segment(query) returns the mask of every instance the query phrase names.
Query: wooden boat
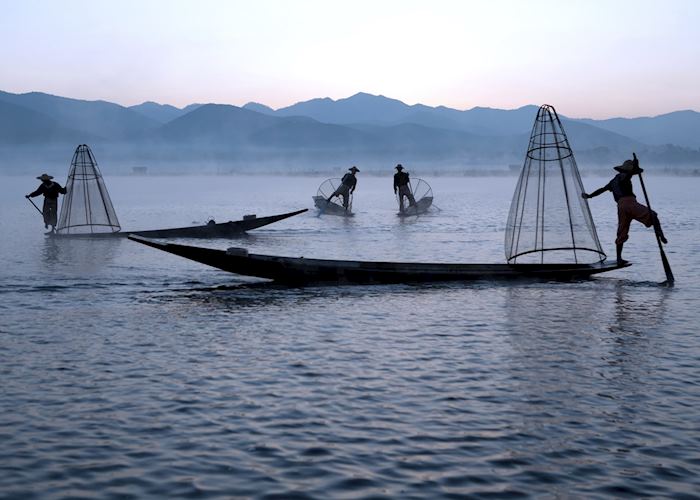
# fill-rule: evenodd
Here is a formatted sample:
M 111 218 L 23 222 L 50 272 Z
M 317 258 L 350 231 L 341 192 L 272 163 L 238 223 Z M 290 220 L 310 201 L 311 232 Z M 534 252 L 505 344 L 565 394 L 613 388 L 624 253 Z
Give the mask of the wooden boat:
M 421 215 L 427 213 L 433 202 L 433 191 L 429 184 L 424 179 L 416 178 L 409 183 L 409 187 L 415 201 L 414 205 L 408 205 L 402 210 L 401 200 L 397 194 L 397 200 L 399 207 L 399 212 L 396 214 L 401 217 L 405 217 Z
M 321 196 L 314 196 L 313 199 L 315 205 L 318 209 L 320 213 L 324 214 L 341 216 L 345 216 L 349 217 L 354 215 L 352 211 L 350 206 L 346 209 L 340 204 L 334 201 L 327 201 L 327 199 Z
M 231 248 L 227 251 L 176 244 L 159 242 L 132 235 L 129 239 L 154 248 L 233 273 L 267 279 L 286 284 L 298 285 L 309 284 L 374 284 L 484 280 L 503 279 L 531 279 L 564 280 L 586 278 L 594 274 L 610 271 L 628 266 L 602 262 L 591 264 L 466 264 L 381 262 L 311 259 L 252 254 L 241 248 Z
M 227 238 L 239 236 L 247 231 L 259 228 L 291 217 L 308 211 L 308 209 L 303 209 L 292 212 L 264 217 L 247 217 L 238 221 L 230 221 L 222 223 L 210 223 L 205 225 L 176 228 L 122 232 L 96 233 L 50 233 L 50 237 L 63 238 L 116 238 L 134 235 L 152 238 Z
M 417 201 L 414 205 L 410 205 L 405 208 L 403 212 L 398 212 L 397 215 L 401 217 L 405 217 L 421 215 L 427 213 L 433 201 L 433 196 L 429 197 L 424 197 Z
M 337 188 L 342 185 L 342 180 L 338 178 L 331 178 L 324 181 L 319 187 L 316 195 L 312 197 L 314 202 L 315 207 L 319 210 L 319 215 L 323 214 L 349 217 L 354 215 L 352 211 L 352 204 L 353 198 L 352 193 L 349 194 L 348 207 L 345 207 L 340 203 L 341 197 L 332 197 Z

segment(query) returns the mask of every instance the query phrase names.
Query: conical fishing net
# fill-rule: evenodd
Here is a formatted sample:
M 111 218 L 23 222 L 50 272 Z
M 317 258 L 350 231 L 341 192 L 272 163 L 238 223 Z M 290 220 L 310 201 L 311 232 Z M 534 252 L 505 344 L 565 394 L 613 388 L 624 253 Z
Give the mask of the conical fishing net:
M 587 202 L 582 196 L 583 188 L 574 155 L 555 109 L 547 104 L 539 108 L 534 124 L 524 165 L 513 198 L 506 228 L 505 247 L 506 260 L 510 263 L 590 263 L 604 260 L 606 256 L 601 247 Z
M 414 178 L 409 183 L 409 188 L 414 198 L 415 204 L 410 205 L 408 200 L 404 199 L 404 213 L 409 215 L 416 214 L 421 214 L 427 212 L 433 201 L 433 194 L 431 186 L 425 181 L 419 178 Z M 401 209 L 401 198 L 397 192 L 396 196 L 399 209 Z
M 314 198 L 317 208 L 321 209 L 328 213 L 346 213 L 352 211 L 352 205 L 353 197 L 352 192 L 348 194 L 349 198 L 347 211 L 342 204 L 342 197 L 340 196 L 333 197 L 329 202 L 327 201 L 342 184 L 342 180 L 339 178 L 331 178 L 326 180 L 320 185 Z
M 57 228 L 58 234 L 83 234 L 116 232 L 120 230 L 120 226 L 103 178 L 90 148 L 86 145 L 79 145 L 73 156 L 66 186 L 67 192 L 64 199 Z

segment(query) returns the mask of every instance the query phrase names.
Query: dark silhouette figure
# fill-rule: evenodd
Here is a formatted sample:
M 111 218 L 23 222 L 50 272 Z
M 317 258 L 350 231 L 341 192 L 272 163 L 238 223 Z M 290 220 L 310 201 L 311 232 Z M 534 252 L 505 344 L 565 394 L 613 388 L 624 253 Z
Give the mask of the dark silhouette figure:
M 53 177 L 45 173 L 36 178 L 43 182 L 35 191 L 27 195 L 26 198 L 35 197 L 44 194 L 43 210 L 42 210 L 46 230 L 51 226 L 50 232 L 55 232 L 55 227 L 57 223 L 58 205 L 58 200 L 59 194 L 66 194 L 66 189 L 56 182 L 52 181 Z
M 354 191 L 356 187 L 357 181 L 355 174 L 360 171 L 355 165 L 348 170 L 350 171 L 343 176 L 340 185 L 326 201 L 330 202 L 333 197 L 340 196 L 343 200 L 343 206 L 347 211 L 349 204 L 350 196 Z
M 636 156 L 634 160 L 626 160 L 622 165 L 614 167 L 619 173 L 606 185 L 590 194 L 582 193 L 583 197 L 587 199 L 597 196 L 607 191 L 611 191 L 618 207 L 618 225 L 616 243 L 617 260 L 620 265 L 628 262 L 621 258 L 623 247 L 628 238 L 631 221 L 636 220 L 642 223 L 647 227 L 653 226 L 660 240 L 665 244 L 667 240 L 662 230 L 657 214 L 646 206 L 638 203 L 634 194 L 631 180 L 633 176 L 644 171 L 639 166 Z
M 408 198 L 409 207 L 415 205 L 415 199 L 410 188 L 410 180 L 409 173 L 404 171 L 402 165 L 400 163 L 395 167 L 397 171 L 394 175 L 393 189 L 395 194 L 398 194 L 400 212 L 404 213 L 404 197 Z

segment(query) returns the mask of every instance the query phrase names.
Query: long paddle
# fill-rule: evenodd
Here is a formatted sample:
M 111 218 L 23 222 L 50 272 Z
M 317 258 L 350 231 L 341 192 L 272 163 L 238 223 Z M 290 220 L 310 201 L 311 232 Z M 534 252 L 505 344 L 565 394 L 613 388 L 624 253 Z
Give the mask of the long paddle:
M 43 218 L 43 211 L 30 199 L 32 198 L 26 198 L 37 210 L 42 216 Z
M 661 242 L 659 235 L 655 229 L 656 240 L 659 247 L 661 259 L 667 279 L 668 284 L 671 285 L 674 283 L 675 279 Z M 645 186 L 641 172 L 639 174 L 639 178 L 643 193 L 645 197 L 646 203 L 650 211 L 652 210 L 647 192 Z M 634 160 L 637 160 L 635 152 L 633 154 Z

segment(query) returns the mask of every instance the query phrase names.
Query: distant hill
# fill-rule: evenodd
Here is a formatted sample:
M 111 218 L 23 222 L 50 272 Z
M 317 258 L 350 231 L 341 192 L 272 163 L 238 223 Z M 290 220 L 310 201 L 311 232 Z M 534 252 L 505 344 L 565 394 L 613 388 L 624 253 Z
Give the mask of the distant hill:
M 631 137 L 640 142 L 652 145 L 661 145 L 670 144 L 694 148 L 700 148 L 700 113 L 690 110 L 684 110 L 661 115 L 654 117 L 626 118 L 616 118 L 604 120 L 598 120 L 584 119 L 579 121 L 594 125 L 600 128 Z
M 96 137 L 62 125 L 47 115 L 22 106 L 0 101 L 0 144 L 10 145 L 19 144 L 68 143 L 78 142 L 82 140 L 92 141 L 96 139 Z
M 158 126 L 158 122 L 137 112 L 116 104 L 103 101 L 87 101 L 55 96 L 37 92 L 22 94 L 13 94 L 0 91 L 0 101 L 24 107 L 48 116 L 64 127 L 85 132 L 92 137 L 98 137 L 108 140 L 118 140 L 131 138 Z
M 265 114 L 273 115 L 275 114 L 275 110 L 265 105 L 259 103 L 253 102 L 247 102 L 242 108 Z
M 103 101 L 83 101 L 34 92 L 23 94 L 0 92 L 0 169 L 15 156 L 30 164 L 32 155 L 51 160 L 59 150 L 71 150 L 79 143 L 98 144 L 109 158 L 130 164 L 160 162 L 165 165 L 180 164 L 241 165 L 248 169 L 273 165 L 297 165 L 305 167 L 353 162 L 384 167 L 393 162 L 424 165 L 434 168 L 506 167 L 521 163 L 538 106 L 530 105 L 510 110 L 477 107 L 461 111 L 443 106 L 409 105 L 388 97 L 359 93 L 344 99 L 314 99 L 276 110 L 260 103 L 249 102 L 243 107 L 221 104 L 194 104 L 181 108 L 149 101 L 129 108 Z M 655 164 L 696 166 L 700 164 L 700 112 L 680 111 L 655 117 L 605 120 L 573 119 L 560 115 L 580 164 L 606 166 L 630 156 L 633 150 Z
M 324 123 L 341 124 L 363 123 L 378 124 L 390 124 L 400 122 L 409 114 L 428 107 L 421 105 L 409 106 L 398 100 L 364 93 L 358 93 L 345 99 L 333 100 L 329 98 L 320 98 L 298 103 L 291 106 L 279 109 L 275 112 L 275 116 L 306 116 Z
M 198 107 L 192 111 L 169 122 L 148 135 L 162 141 L 179 143 L 186 142 L 204 142 L 210 144 L 218 144 L 225 146 L 249 142 L 250 135 L 263 128 L 272 126 L 278 119 L 259 113 L 231 105 L 207 104 Z

